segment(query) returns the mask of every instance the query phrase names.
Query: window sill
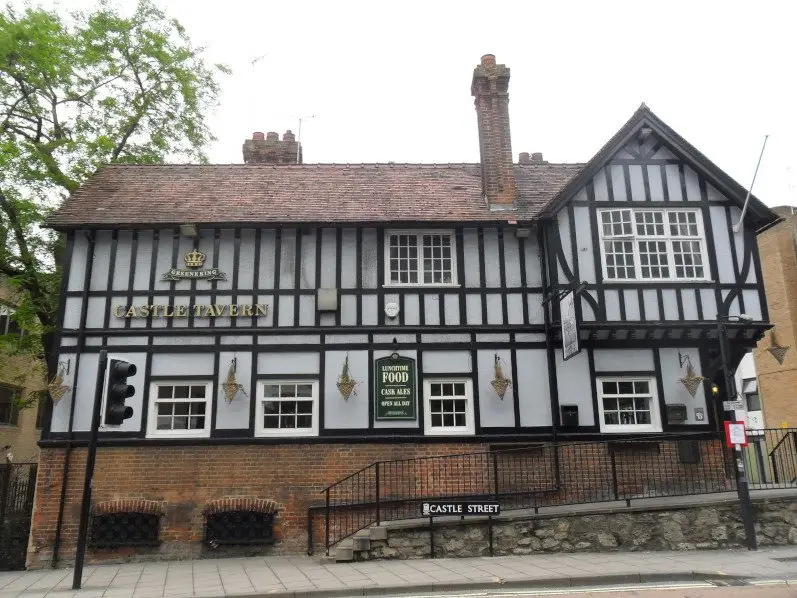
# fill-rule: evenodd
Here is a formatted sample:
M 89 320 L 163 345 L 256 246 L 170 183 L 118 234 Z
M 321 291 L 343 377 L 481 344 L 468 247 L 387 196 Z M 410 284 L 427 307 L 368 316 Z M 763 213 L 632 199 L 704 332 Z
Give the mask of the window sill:
M 473 429 L 465 428 L 453 428 L 449 429 L 434 429 L 432 430 L 428 429 L 424 431 L 424 436 L 473 436 L 475 433 Z
M 662 428 L 658 426 L 638 425 L 610 425 L 608 426 L 601 426 L 600 433 L 615 434 L 653 433 L 662 433 Z
M 314 430 L 289 430 L 291 431 L 279 432 L 270 432 L 256 431 L 255 437 L 262 438 L 297 438 L 318 437 L 318 432 Z
M 605 284 L 633 284 L 638 285 L 653 284 L 657 285 L 664 284 L 678 284 L 683 283 L 692 284 L 696 283 L 707 284 L 714 284 L 714 281 L 710 279 L 609 279 L 604 277 L 602 283 Z
M 382 289 L 432 289 L 461 288 L 462 285 L 455 283 L 437 283 L 433 284 L 407 283 L 395 283 L 391 284 L 383 284 Z
M 6 423 L 0 423 L 0 429 L 16 429 L 20 428 L 18 424 Z
M 146 438 L 150 439 L 163 438 L 210 438 L 210 430 L 195 431 L 197 432 L 192 431 L 188 432 L 174 431 L 169 431 L 147 432 Z

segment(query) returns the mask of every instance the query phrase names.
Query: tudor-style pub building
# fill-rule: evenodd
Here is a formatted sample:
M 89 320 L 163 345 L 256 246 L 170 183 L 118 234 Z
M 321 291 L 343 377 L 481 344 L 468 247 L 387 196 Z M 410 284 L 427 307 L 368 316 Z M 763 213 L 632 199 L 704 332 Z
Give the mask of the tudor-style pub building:
M 49 224 L 69 239 L 61 302 L 60 362 L 69 364 L 65 393 L 45 419 L 29 564 L 71 559 L 100 350 L 135 364 L 133 416 L 118 427 L 101 426 L 92 513 L 143 511 L 156 515 L 160 546 L 107 550 L 96 544 L 90 559 L 119 558 L 133 550 L 163 556 L 201 554 L 206 515 L 230 504 L 268 504 L 278 523 L 273 550 L 301 552 L 306 548 L 305 513 L 323 487 L 377 460 L 470 451 L 497 445 L 681 433 L 684 437 L 717 434 L 724 415 L 709 387 L 722 384 L 717 337 L 717 318 L 727 318 L 734 365 L 769 326 L 755 235 L 779 219 L 753 196 L 736 233 L 747 192 L 644 106 L 585 164 L 548 163 L 538 152 L 513 160 L 508 111 L 509 70 L 488 54 L 474 70 L 471 91 L 476 103 L 480 164 L 304 164 L 293 134 L 257 133 L 243 145 L 244 165 L 110 165 L 101 169 L 55 213 Z

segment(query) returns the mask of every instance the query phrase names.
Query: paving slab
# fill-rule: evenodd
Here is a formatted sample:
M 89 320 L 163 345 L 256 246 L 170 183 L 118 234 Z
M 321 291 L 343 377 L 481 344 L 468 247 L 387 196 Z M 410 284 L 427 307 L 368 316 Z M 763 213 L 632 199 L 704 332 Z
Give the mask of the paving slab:
M 728 550 L 678 552 L 553 554 L 451 559 L 333 563 L 313 557 L 263 557 L 143 563 L 92 566 L 85 569 L 83 590 L 71 591 L 72 571 L 67 569 L 0 573 L 0 598 L 228 598 L 256 596 L 260 598 L 328 598 L 406 594 L 413 593 L 521 588 L 552 588 L 629 583 L 698 580 L 745 580 L 751 583 L 773 580 L 797 580 L 797 546 L 762 549 L 758 551 Z

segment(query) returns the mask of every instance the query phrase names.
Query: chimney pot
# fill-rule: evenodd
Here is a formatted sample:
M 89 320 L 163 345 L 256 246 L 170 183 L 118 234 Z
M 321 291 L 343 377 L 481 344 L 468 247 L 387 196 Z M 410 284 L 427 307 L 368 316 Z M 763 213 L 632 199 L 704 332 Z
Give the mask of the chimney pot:
M 278 133 L 272 131 L 265 134 L 261 132 L 254 132 L 251 139 L 246 139 L 242 145 L 244 164 L 302 164 L 303 160 L 301 144 L 297 142 L 292 131 L 287 130 L 281 141 Z
M 481 61 L 481 65 L 484 66 L 495 66 L 496 64 L 496 60 L 495 55 L 491 54 L 487 54 L 482 56 Z
M 530 154 L 527 152 L 521 152 L 519 155 L 519 163 L 522 164 L 529 164 L 530 162 Z
M 533 152 L 531 156 L 531 161 L 535 163 L 542 163 L 543 161 L 543 154 L 540 152 Z

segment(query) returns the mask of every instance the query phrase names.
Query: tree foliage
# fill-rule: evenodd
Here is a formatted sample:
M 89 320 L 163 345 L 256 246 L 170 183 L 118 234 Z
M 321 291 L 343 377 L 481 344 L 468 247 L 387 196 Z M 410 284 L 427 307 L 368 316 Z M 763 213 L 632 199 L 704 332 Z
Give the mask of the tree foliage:
M 28 350 L 37 342 L 48 357 L 48 375 L 53 376 L 53 334 L 56 324 L 60 275 L 57 255 L 59 236 L 43 227 L 50 212 L 104 163 L 159 163 L 167 160 L 206 161 L 205 148 L 213 138 L 204 119 L 216 103 L 219 92 L 218 76 L 229 71 L 223 65 L 210 65 L 203 59 L 203 49 L 193 46 L 183 27 L 148 0 L 140 0 L 133 14 L 126 16 L 108 2 L 101 2 L 93 12 L 64 15 L 35 6 L 17 10 L 9 6 L 0 15 L 0 273 L 7 275 L 23 295 L 15 317 L 25 329 L 39 333 L 25 335 Z

